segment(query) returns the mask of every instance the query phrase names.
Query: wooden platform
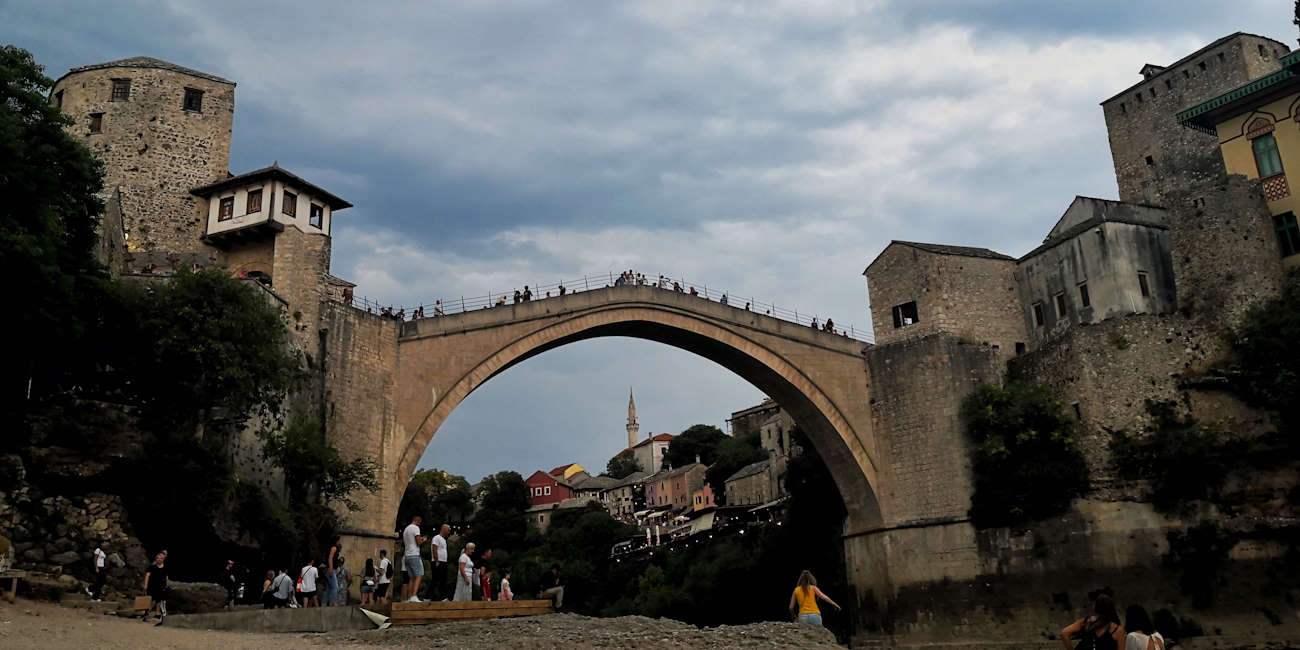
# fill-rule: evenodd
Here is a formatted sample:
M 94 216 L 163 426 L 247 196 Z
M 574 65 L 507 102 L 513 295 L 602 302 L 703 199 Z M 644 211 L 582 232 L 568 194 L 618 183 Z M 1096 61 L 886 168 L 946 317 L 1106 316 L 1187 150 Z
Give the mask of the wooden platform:
M 546 614 L 554 613 L 553 600 L 514 600 L 509 601 L 434 602 L 420 603 L 392 603 L 390 617 L 393 625 L 411 625 L 444 622 Z

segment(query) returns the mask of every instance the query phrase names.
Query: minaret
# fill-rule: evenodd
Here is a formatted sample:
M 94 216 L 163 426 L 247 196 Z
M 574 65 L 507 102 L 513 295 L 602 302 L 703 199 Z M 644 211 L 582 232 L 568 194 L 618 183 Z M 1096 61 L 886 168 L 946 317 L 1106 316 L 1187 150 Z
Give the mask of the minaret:
M 631 388 L 629 390 L 629 399 L 627 423 L 626 427 L 628 435 L 628 447 L 630 448 L 636 445 L 638 441 L 639 429 L 639 424 L 637 423 L 635 402 L 634 401 Z

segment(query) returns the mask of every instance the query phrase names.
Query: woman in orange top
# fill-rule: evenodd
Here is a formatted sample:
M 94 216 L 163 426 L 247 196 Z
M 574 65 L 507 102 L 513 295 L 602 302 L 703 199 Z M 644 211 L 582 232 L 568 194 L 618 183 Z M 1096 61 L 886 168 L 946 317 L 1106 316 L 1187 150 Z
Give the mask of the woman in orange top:
M 816 580 L 809 570 L 804 570 L 800 575 L 796 586 L 790 600 L 789 609 L 799 623 L 822 625 L 822 618 L 816 599 L 821 599 L 833 606 L 838 612 L 842 608 L 816 586 Z

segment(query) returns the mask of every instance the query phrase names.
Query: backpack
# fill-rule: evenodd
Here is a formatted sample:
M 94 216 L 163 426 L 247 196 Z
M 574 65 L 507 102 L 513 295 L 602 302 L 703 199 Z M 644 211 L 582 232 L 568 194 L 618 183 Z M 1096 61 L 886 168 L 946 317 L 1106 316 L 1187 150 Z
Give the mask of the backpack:
M 393 566 L 390 560 L 385 569 L 385 577 L 389 579 L 393 578 Z

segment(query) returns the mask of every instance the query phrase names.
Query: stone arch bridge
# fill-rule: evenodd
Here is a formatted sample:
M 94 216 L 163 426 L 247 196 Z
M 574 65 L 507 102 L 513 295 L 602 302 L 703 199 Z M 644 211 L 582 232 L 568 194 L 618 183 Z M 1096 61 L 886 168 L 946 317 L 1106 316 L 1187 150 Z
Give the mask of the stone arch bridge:
M 683 293 L 646 286 L 621 286 L 407 322 L 392 320 L 332 302 L 323 302 L 319 350 L 323 392 L 321 402 L 329 440 L 347 455 L 372 457 L 380 463 L 382 486 L 378 492 L 360 497 L 364 510 L 346 515 L 348 537 L 363 547 L 391 544 L 396 513 L 409 476 L 441 424 L 468 395 L 492 377 L 533 356 L 576 341 L 605 336 L 626 336 L 656 341 L 698 354 L 731 370 L 787 408 L 826 461 L 847 507 L 845 539 L 853 581 L 861 599 L 881 598 L 891 590 L 888 532 L 963 519 L 969 500 L 969 479 L 962 445 L 910 435 L 893 439 L 884 433 L 893 425 L 895 408 L 873 396 L 872 376 L 899 361 L 879 356 L 871 344 Z M 948 339 L 920 343 L 919 358 L 931 360 L 930 372 L 909 373 L 904 382 L 931 375 L 967 384 L 988 378 L 983 370 L 997 353 L 977 350 L 958 350 L 959 344 Z M 930 484 L 938 478 L 959 487 L 954 494 Z M 954 420 L 955 406 L 927 417 Z

